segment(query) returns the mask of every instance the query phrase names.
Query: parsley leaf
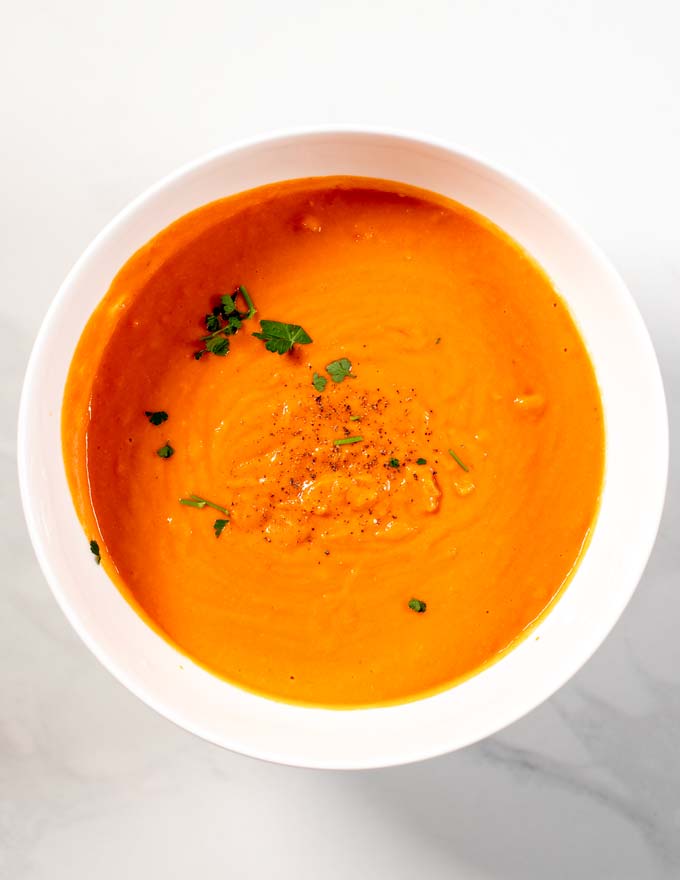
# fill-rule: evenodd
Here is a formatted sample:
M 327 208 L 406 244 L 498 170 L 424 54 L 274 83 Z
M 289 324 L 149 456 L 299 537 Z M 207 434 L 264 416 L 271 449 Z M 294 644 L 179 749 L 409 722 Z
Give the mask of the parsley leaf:
M 160 458 L 167 459 L 173 455 L 175 451 L 173 447 L 168 442 L 157 450 L 156 453 Z
M 210 353 L 223 357 L 227 355 L 230 347 L 229 338 L 241 329 L 243 321 L 253 317 L 257 311 L 245 286 L 241 285 L 233 293 L 222 295 L 220 299 L 221 304 L 213 309 L 211 314 L 206 314 L 204 320 L 208 335 L 202 337 L 204 348 L 194 353 L 194 358 L 199 361 L 205 354 Z M 238 296 L 242 296 L 248 309 L 248 312 L 238 310 L 236 303 Z
M 425 613 L 427 606 L 425 602 L 415 598 L 413 598 L 409 601 L 408 606 L 409 608 L 417 613 Z
M 235 301 L 236 291 L 232 294 L 225 294 L 220 297 L 221 306 L 220 313 L 225 318 L 236 311 Z
M 97 542 L 93 540 L 89 542 L 90 551 L 94 556 L 96 564 L 99 565 L 101 562 L 100 548 Z
M 227 323 L 229 330 L 232 335 L 236 333 L 240 329 L 242 325 L 242 321 L 240 317 L 236 315 L 233 315 L 228 318 Z
M 346 377 L 355 378 L 357 377 L 351 373 L 352 364 L 349 359 L 344 357 L 326 364 L 326 370 L 334 383 L 341 383 Z
M 251 319 L 255 315 L 257 311 L 251 298 L 245 286 L 241 285 L 230 295 L 225 295 L 221 297 L 222 307 L 222 313 L 225 318 L 236 312 L 241 320 Z M 236 307 L 236 300 L 239 294 L 242 296 L 248 308 L 248 313 L 238 313 Z
M 320 392 L 323 392 L 327 384 L 328 380 L 324 377 L 315 372 L 312 379 L 312 383 L 315 389 Z
M 214 332 L 220 329 L 220 322 L 218 316 L 213 314 L 205 315 L 205 323 L 207 331 L 210 333 Z
M 313 340 L 300 325 L 262 319 L 260 323 L 262 331 L 251 334 L 255 337 L 264 341 L 267 350 L 282 355 L 292 350 L 294 344 L 310 344 Z
M 222 336 L 216 336 L 207 340 L 205 344 L 205 350 L 217 356 L 225 356 L 228 354 L 230 347 L 229 339 Z
M 220 536 L 225 527 L 229 521 L 228 519 L 216 519 L 213 526 L 215 533 L 216 539 Z
M 416 464 L 419 465 L 425 465 L 427 464 L 427 460 L 426 459 L 421 457 L 416 460 Z
M 388 466 L 392 468 L 398 469 L 400 467 L 400 463 L 399 459 L 395 458 L 391 458 L 388 463 Z
M 157 426 L 161 424 L 167 420 L 168 416 L 167 412 L 163 411 L 145 411 L 145 414 L 151 424 Z
M 352 415 L 348 418 L 350 418 L 350 421 L 359 421 L 361 420 L 361 416 L 359 415 Z

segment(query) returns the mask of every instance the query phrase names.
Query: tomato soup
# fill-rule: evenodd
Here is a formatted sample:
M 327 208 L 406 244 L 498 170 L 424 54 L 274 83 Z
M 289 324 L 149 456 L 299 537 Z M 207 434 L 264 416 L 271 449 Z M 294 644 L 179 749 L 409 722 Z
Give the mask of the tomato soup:
M 210 672 L 251 691 L 285 701 L 339 708 L 386 704 L 413 699 L 458 683 L 504 654 L 525 635 L 565 587 L 581 555 L 596 517 L 604 470 L 604 418 L 593 366 L 566 306 L 542 270 L 516 243 L 485 219 L 448 199 L 404 185 L 365 178 L 333 177 L 282 182 L 207 204 L 166 227 L 123 266 L 83 332 L 69 372 L 62 413 L 63 453 L 73 499 L 93 552 L 131 605 L 162 636 Z

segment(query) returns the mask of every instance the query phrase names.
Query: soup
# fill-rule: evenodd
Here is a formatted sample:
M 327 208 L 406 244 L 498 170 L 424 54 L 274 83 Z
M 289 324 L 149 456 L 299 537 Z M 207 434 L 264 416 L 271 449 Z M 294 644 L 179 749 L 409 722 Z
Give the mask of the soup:
M 131 605 L 162 636 L 203 667 L 238 686 L 284 701 L 341 708 L 386 704 L 414 699 L 454 685 L 500 657 L 528 633 L 564 589 L 585 546 L 596 516 L 604 469 L 603 415 L 595 375 L 577 328 L 549 279 L 521 248 L 487 220 L 448 199 L 406 185 L 364 178 L 333 177 L 276 183 L 203 206 L 164 229 L 125 264 L 84 330 L 69 371 L 62 414 L 63 454 L 74 502 L 93 552 Z

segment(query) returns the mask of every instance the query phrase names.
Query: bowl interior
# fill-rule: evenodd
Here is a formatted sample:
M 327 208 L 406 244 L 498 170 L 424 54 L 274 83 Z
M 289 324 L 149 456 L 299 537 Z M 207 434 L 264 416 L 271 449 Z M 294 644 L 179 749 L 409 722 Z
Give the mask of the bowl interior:
M 213 155 L 167 178 L 124 210 L 91 245 L 66 279 L 42 326 L 27 372 L 19 424 L 20 479 L 26 516 L 38 558 L 59 603 L 77 631 L 100 660 L 122 683 L 168 718 L 211 741 L 246 754 L 301 766 L 338 768 L 384 766 L 441 754 L 478 740 L 520 717 L 555 691 L 592 654 L 614 624 L 637 584 L 654 541 L 663 502 L 667 465 L 667 423 L 660 374 L 645 327 L 623 283 L 597 249 L 540 197 L 500 172 L 460 152 L 432 142 L 386 133 L 342 130 L 302 133 L 250 143 Z M 603 398 L 607 439 L 605 484 L 600 513 L 590 545 L 567 591 L 532 635 L 499 662 L 467 682 L 436 696 L 395 707 L 344 711 L 296 707 L 263 699 L 224 683 L 179 654 L 141 621 L 102 571 L 94 566 L 73 508 L 61 458 L 60 415 L 63 390 L 71 357 L 87 319 L 128 257 L 158 231 L 184 213 L 209 201 L 275 180 L 329 174 L 352 174 L 394 179 L 442 193 L 486 215 L 523 245 L 543 266 L 570 307 L 593 360 Z

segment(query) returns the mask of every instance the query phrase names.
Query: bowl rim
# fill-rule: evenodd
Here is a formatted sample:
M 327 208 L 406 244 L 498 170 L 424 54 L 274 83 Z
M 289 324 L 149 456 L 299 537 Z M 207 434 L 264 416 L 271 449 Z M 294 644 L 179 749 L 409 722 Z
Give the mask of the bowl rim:
M 17 431 L 18 453 L 17 462 L 22 505 L 32 545 L 42 571 L 58 604 L 79 636 L 103 666 L 124 686 L 154 710 L 180 727 L 215 744 L 248 756 L 291 766 L 324 769 L 363 769 L 392 766 L 428 759 L 471 744 L 502 730 L 541 704 L 562 687 L 593 655 L 617 623 L 641 579 L 654 546 L 663 513 L 668 479 L 669 453 L 669 423 L 662 376 L 650 335 L 632 294 L 602 249 L 544 194 L 522 178 L 477 153 L 450 141 L 410 130 L 360 124 L 334 124 L 301 126 L 275 129 L 216 148 L 168 173 L 124 206 L 100 231 L 85 249 L 65 277 L 46 312 L 36 336 L 26 368 L 20 401 Z M 512 183 L 550 211 L 568 229 L 569 233 L 593 258 L 616 287 L 620 303 L 633 321 L 640 344 L 647 348 L 649 380 L 656 386 L 657 426 L 655 441 L 657 483 L 654 509 L 648 510 L 645 540 L 635 542 L 638 548 L 634 573 L 628 579 L 613 613 L 603 619 L 595 637 L 579 650 L 575 650 L 540 695 L 518 700 L 514 709 L 473 737 L 456 745 L 440 741 L 425 747 L 421 743 L 378 761 L 373 758 L 315 762 L 301 756 L 284 759 L 274 752 L 217 737 L 150 692 L 143 681 L 122 669 L 116 657 L 107 652 L 88 631 L 64 592 L 38 528 L 36 511 L 29 487 L 29 413 L 38 398 L 36 376 L 41 352 L 52 331 L 52 327 L 73 282 L 104 241 L 121 227 L 154 196 L 207 165 L 239 152 L 282 141 L 336 135 L 381 138 L 400 141 L 408 145 L 433 147 L 457 157 Z M 366 711 L 333 709 L 335 713 Z M 267 697 L 256 698 L 271 702 Z

